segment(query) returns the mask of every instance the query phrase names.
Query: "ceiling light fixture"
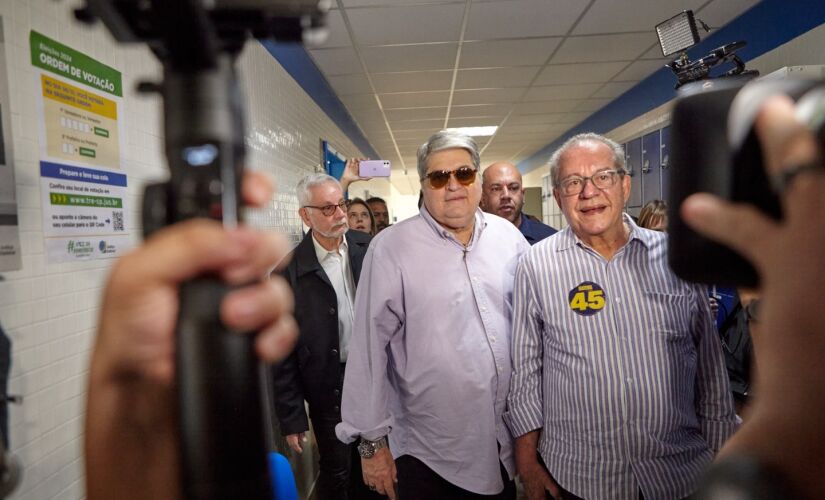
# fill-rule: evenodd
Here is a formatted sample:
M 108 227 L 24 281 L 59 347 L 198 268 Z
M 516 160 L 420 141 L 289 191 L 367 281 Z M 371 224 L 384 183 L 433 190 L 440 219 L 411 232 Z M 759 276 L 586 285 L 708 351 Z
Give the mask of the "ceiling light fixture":
M 457 132 L 468 136 L 475 137 L 485 137 L 494 135 L 498 127 L 499 126 L 478 126 L 476 127 L 468 127 L 448 128 L 447 131 Z

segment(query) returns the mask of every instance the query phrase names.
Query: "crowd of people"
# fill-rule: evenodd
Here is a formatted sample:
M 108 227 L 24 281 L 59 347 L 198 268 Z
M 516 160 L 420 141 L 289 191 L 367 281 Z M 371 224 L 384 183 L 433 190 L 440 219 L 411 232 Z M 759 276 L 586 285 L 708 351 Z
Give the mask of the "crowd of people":
M 558 232 L 524 214 L 522 178 L 513 164 L 497 163 L 480 172 L 479 151 L 473 139 L 451 131 L 436 132 L 417 152 L 423 204 L 417 216 L 390 225 L 384 200 L 346 200 L 346 183 L 324 174 L 309 175 L 296 186 L 300 217 L 309 230 L 285 267 L 270 279 L 254 281 L 287 251 L 278 236 L 246 229 L 227 230 L 202 220 L 164 229 L 116 265 L 107 288 L 91 370 L 86 432 L 87 488 L 90 499 L 121 497 L 124 491 L 140 491 L 144 498 L 178 498 L 177 455 L 173 410 L 172 349 L 178 283 L 208 271 L 242 287 L 227 296 L 220 314 L 230 328 L 261 330 L 255 344 L 262 359 L 272 362 L 277 416 L 290 448 L 302 453 L 310 421 L 320 455 L 319 498 L 515 499 L 517 475 L 528 499 L 677 499 L 692 496 L 715 458 L 770 471 L 782 497 L 816 498 L 823 485 L 821 453 L 825 446 L 818 410 L 825 377 L 821 361 L 825 346 L 812 292 L 823 279 L 824 168 L 790 168 L 820 159 L 814 138 L 795 121 L 792 104 L 776 97 L 761 112 L 757 124 L 770 173 L 785 178 L 785 221 L 777 222 L 749 208 L 697 193 L 681 209 L 686 221 L 701 232 L 735 248 L 755 263 L 763 279 L 760 333 L 753 338 L 758 396 L 750 403 L 744 424 L 736 413 L 720 337 L 714 326 L 705 289 L 677 278 L 666 263 L 668 241 L 655 207 L 637 224 L 624 210 L 631 184 L 620 145 L 592 132 L 571 137 L 549 160 L 553 195 L 568 224 Z M 245 182 L 243 192 L 250 203 L 261 203 L 269 194 L 267 181 Z M 725 488 L 748 488 L 722 474 L 699 493 L 709 499 Z

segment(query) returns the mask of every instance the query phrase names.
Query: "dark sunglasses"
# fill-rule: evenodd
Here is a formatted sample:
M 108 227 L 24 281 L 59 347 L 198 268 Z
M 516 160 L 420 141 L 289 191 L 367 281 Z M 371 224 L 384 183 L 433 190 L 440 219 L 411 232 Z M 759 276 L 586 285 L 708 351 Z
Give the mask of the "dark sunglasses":
M 476 178 L 477 169 L 465 166 L 451 171 L 439 170 L 428 173 L 425 177 L 429 182 L 430 186 L 434 189 L 440 189 L 447 185 L 451 176 L 455 176 L 456 180 L 462 185 L 467 186 L 472 185 Z

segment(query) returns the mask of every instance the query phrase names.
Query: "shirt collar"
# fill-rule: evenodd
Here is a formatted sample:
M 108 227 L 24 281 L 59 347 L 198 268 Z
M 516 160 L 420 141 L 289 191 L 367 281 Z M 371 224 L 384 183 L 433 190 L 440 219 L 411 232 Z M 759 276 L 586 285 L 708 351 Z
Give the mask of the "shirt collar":
M 329 251 L 324 248 L 317 240 L 313 231 L 312 236 L 312 240 L 317 258 L 319 263 L 323 262 L 327 257 L 328 255 L 333 253 L 341 255 L 343 257 L 347 255 L 348 249 L 348 244 L 346 236 L 342 236 L 342 240 L 337 250 Z
M 434 219 L 422 203 L 420 210 L 421 217 L 425 220 L 428 225 L 440 238 L 453 241 L 462 246 L 456 239 L 452 232 L 445 228 Z M 487 225 L 484 212 L 477 208 L 475 209 L 475 222 L 472 236 L 465 250 L 470 250 L 474 244 L 480 237 L 481 233 Z
M 641 230 L 629 214 L 623 212 L 622 217 L 623 222 L 630 228 L 630 232 L 627 244 L 636 239 L 648 249 L 653 243 L 655 236 L 646 231 Z M 564 251 L 576 245 L 589 247 L 579 239 L 568 225 L 561 233 L 560 238 L 560 242 L 557 247 L 558 252 Z

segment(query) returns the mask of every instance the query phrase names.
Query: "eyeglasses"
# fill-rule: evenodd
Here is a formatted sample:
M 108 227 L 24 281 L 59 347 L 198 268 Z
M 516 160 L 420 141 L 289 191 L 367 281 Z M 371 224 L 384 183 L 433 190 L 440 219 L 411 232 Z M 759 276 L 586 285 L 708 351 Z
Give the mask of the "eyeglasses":
M 424 178 L 429 180 L 430 186 L 434 189 L 438 189 L 442 188 L 448 184 L 450 176 L 454 175 L 457 181 L 464 186 L 469 186 L 475 182 L 477 170 L 467 166 L 463 166 L 455 170 L 449 171 L 441 170 L 430 172 Z
M 609 170 L 603 170 L 598 172 L 592 176 L 586 177 L 575 175 L 570 176 L 561 181 L 560 188 L 562 195 L 567 196 L 578 195 L 583 191 L 588 179 L 597 189 L 607 189 L 615 185 L 620 175 L 624 173 L 618 170 L 613 169 Z
M 320 210 L 324 216 L 331 216 L 335 213 L 337 208 L 339 208 L 346 213 L 348 204 L 346 200 L 342 200 L 337 204 L 333 205 L 317 206 L 305 206 L 302 208 L 311 208 Z

